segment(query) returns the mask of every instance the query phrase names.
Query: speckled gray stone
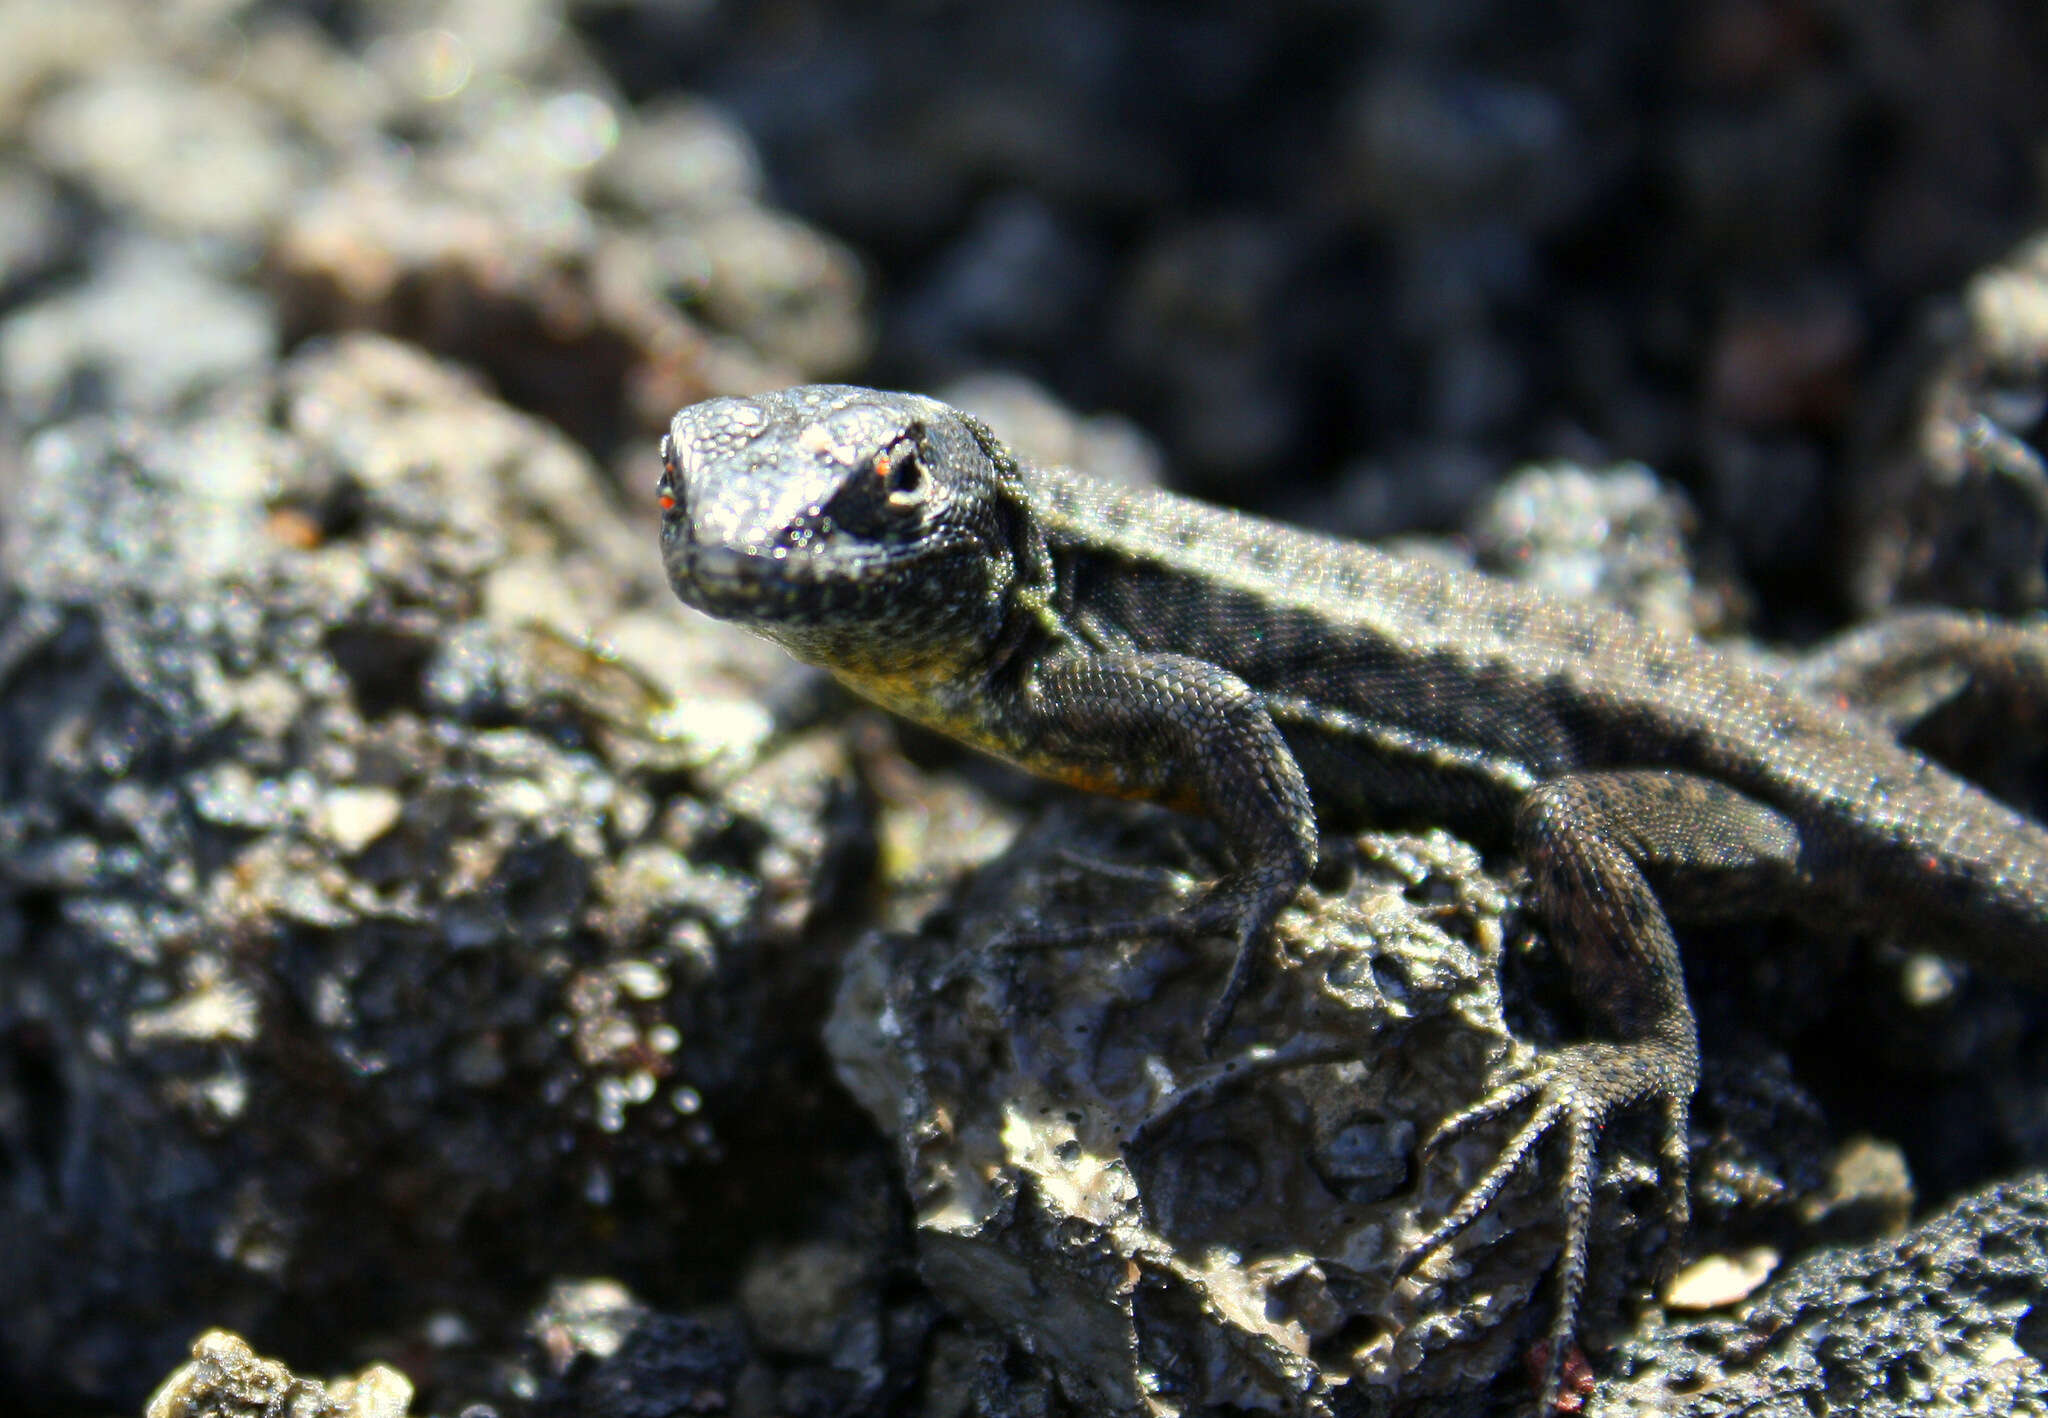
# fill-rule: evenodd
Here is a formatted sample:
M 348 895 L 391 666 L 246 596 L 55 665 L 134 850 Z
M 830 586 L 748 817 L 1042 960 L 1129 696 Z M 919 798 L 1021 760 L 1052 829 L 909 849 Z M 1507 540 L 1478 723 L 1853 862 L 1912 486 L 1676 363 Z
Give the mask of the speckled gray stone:
M 1590 1418 L 1657 1413 L 1679 1418 L 1809 1418 L 1817 1412 L 1888 1418 L 1935 1413 L 1989 1417 L 2048 1414 L 2048 1174 L 2036 1173 L 1983 1189 L 1959 1200 L 1895 1239 L 1818 1253 L 1797 1263 L 1731 1315 L 1695 1319 L 1676 1316 L 1641 1329 L 1614 1349 L 1586 1411 Z
M 327 1329 L 370 1273 L 396 1288 L 383 1323 L 403 1323 L 452 1284 L 479 1321 L 537 1275 L 684 1253 L 699 1212 L 676 1196 L 717 1189 L 723 1127 L 780 1069 L 825 963 L 802 947 L 868 839 L 842 745 L 828 735 L 682 735 L 669 726 L 753 704 L 784 669 L 742 638 L 668 612 L 652 541 L 619 517 L 580 451 L 415 350 L 363 335 L 294 358 L 248 412 L 59 424 L 38 436 L 0 490 L 0 971 L 0 1146 L 18 1183 L 0 1194 L 1 1363 L 57 1391 L 117 1395 L 159 1377 L 201 1322 L 272 1334 Z
M 987 867 L 918 935 L 875 935 L 850 960 L 827 1037 L 841 1078 L 896 1141 L 914 1201 L 924 1275 L 942 1298 L 1048 1360 L 1067 1399 L 1094 1412 L 1141 1412 L 1160 1393 L 1179 1403 L 1329 1415 L 1399 1397 L 1478 1413 L 1489 1377 L 1510 1362 L 1556 1241 L 1554 1204 L 1540 1191 L 1521 1186 L 1471 1243 L 1396 1284 L 1392 1264 L 1457 1197 L 1487 1149 L 1468 1142 L 1416 1173 L 1417 1136 L 1472 1097 L 1488 1072 L 1524 1056 L 1502 1025 L 1496 977 L 1506 896 L 1470 850 L 1445 837 L 1370 837 L 1330 849 L 1321 879 L 1279 925 L 1278 964 L 1248 998 L 1216 1058 L 1203 1058 L 1199 1025 L 1226 955 L 1159 942 L 1007 954 L 1001 944 L 1009 923 L 1170 909 L 1205 869 L 1172 847 L 1161 821 L 1093 810 L 1052 818 Z M 1597 1244 L 1610 1267 L 1639 1238 L 1633 1212 L 1615 1206 Z M 1602 1196 L 1641 1175 L 1618 1158 Z

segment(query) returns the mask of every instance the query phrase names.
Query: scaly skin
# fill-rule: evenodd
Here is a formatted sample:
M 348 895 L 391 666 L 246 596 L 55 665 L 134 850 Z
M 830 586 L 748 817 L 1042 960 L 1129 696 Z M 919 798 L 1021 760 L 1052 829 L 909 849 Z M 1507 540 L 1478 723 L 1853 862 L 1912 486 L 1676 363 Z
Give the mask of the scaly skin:
M 662 546 L 669 580 L 684 603 L 758 631 L 894 711 L 1056 781 L 1215 817 L 1239 864 L 1183 915 L 1099 924 L 1034 943 L 1138 934 L 1231 934 L 1239 954 L 1206 1028 L 1211 1044 L 1223 1033 L 1267 929 L 1314 868 L 1318 824 L 1417 819 L 1520 850 L 1579 996 L 1610 1037 L 1557 1050 L 1441 1125 L 1430 1146 L 1526 1104 L 1529 1114 L 1496 1163 L 1407 1260 L 1410 1266 L 1471 1224 L 1550 1130 L 1565 1132 L 1564 1241 L 1542 1402 L 1555 1406 L 1583 1282 L 1598 1129 L 1618 1109 L 1651 1102 L 1662 1111 L 1664 1190 L 1674 1235 L 1686 1222 L 1687 1109 L 1699 1075 L 1695 1027 L 1665 906 L 1691 913 L 1792 912 L 1821 925 L 1910 921 L 1917 943 L 2026 978 L 2048 978 L 2048 833 L 1893 741 L 1869 719 L 1809 697 L 1693 640 L 1480 574 L 1449 571 L 1170 495 L 1023 465 L 978 422 L 926 397 L 815 385 L 757 399 L 717 399 L 680 411 L 664 444 Z M 1922 618 L 1901 664 L 1939 643 L 1987 658 L 2011 628 L 1962 617 Z M 1843 675 L 1883 683 L 1885 654 L 1864 636 Z

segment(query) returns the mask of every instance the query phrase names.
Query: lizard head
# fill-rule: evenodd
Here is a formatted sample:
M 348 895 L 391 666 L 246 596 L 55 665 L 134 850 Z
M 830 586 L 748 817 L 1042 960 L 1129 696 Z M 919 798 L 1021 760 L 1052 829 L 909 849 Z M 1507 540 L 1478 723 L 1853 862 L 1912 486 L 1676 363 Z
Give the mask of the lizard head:
M 760 632 L 805 659 L 845 673 L 888 676 L 968 656 L 992 637 L 1015 566 L 1002 482 L 1015 471 L 980 425 L 933 399 L 848 386 L 804 386 L 761 397 L 711 399 L 678 412 L 664 441 L 660 483 L 663 564 L 676 595 L 689 606 Z

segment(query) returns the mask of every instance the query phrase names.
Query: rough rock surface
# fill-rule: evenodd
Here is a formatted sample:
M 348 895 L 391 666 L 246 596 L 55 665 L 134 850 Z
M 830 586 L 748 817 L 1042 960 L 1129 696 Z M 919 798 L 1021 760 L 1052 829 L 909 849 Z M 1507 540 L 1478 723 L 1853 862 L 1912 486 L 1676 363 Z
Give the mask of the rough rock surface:
M 165 1315 L 287 1330 L 371 1289 L 397 1288 L 390 1318 L 454 1302 L 480 1324 L 474 1293 L 569 1261 L 600 1266 L 658 1244 L 722 1189 L 681 1180 L 727 1152 L 718 1124 L 791 1066 L 782 1014 L 827 968 L 805 945 L 869 840 L 842 747 L 816 733 L 770 747 L 758 693 L 778 667 L 748 643 L 671 614 L 641 541 L 574 446 L 408 348 L 361 336 L 300 355 L 252 407 L 147 427 L 92 418 L 47 429 L 8 476 L 0 648 L 0 957 L 8 976 L 0 1118 L 13 1185 L 1 1274 L 6 1362 L 88 1392 L 119 1388 L 164 1362 Z M 627 1196 L 669 1222 L 620 1232 L 614 1217 Z
M 947 1304 L 986 1319 L 1050 1366 L 1065 1399 L 1084 1412 L 1235 1410 L 1327 1414 L 1379 1410 L 1484 1414 L 1499 1400 L 1492 1383 L 1541 1331 L 1551 1294 L 1543 1279 L 1558 1239 L 1555 1197 L 1531 1175 L 1464 1241 L 1398 1283 L 1392 1267 L 1491 1159 L 1486 1140 L 1468 1140 L 1417 1168 L 1417 1140 L 1528 1053 L 1503 1023 L 1500 975 L 1514 894 L 1468 848 L 1441 834 L 1331 840 L 1316 884 L 1279 925 L 1278 964 L 1246 1000 L 1214 1059 L 1203 1056 L 1198 1032 L 1228 954 L 1143 942 L 1117 948 L 1005 952 L 1004 936 L 1019 921 L 1065 922 L 1170 908 L 1217 868 L 1214 841 L 1194 852 L 1152 818 L 1104 809 L 1055 815 L 986 867 L 917 933 L 877 933 L 850 958 L 827 1037 L 840 1077 L 895 1140 L 911 1193 L 924 1275 Z M 1794 1087 L 1717 1072 L 1701 1098 L 1708 1139 L 1696 1162 L 1709 1234 L 1778 1224 L 1804 1204 L 1810 1225 L 1825 1209 L 1808 1104 Z M 1644 1283 L 1664 1238 L 1650 1185 L 1654 1139 L 1615 1128 L 1599 1204 L 1592 1314 L 1611 1317 L 1629 1275 Z
M 1333 858 L 1280 928 L 1280 967 L 1248 1000 L 1214 1061 L 1203 1059 L 1198 1026 L 1226 960 L 1158 945 L 1004 954 L 1002 936 L 1021 917 L 1056 925 L 1097 915 L 1172 908 L 1193 885 L 1155 828 L 1094 814 L 1034 831 L 962 893 L 959 908 L 915 935 L 875 935 L 850 959 L 828 1037 L 840 1075 L 873 1116 L 894 1129 L 915 1206 L 925 1275 L 943 1297 L 988 1318 L 1052 1364 L 1069 1399 L 1085 1411 L 1143 1412 L 1150 1402 L 1328 1413 L 1332 1391 L 1357 1376 L 1377 1384 L 1422 1369 L 1414 1387 L 1435 1392 L 1484 1383 L 1512 1334 L 1491 1322 L 1523 1306 L 1535 1270 L 1522 1252 L 1550 1244 L 1542 1198 L 1517 1197 L 1453 1273 L 1393 1286 L 1390 1264 L 1458 1194 L 1462 1168 L 1446 1164 L 1411 1177 L 1416 1137 L 1512 1052 L 1495 989 L 1505 896 L 1470 851 L 1445 838 L 1367 838 Z
M 1690 1418 L 1740 1414 L 1764 1418 L 1804 1418 L 1816 1412 L 1854 1413 L 1869 1418 L 1924 1414 L 2039 1415 L 2048 1410 L 2048 1178 L 2038 1173 L 1968 1195 L 1895 1239 L 1819 1253 L 1790 1268 L 1767 1291 L 1729 1316 L 1663 1322 L 1643 1328 L 1615 1348 L 1587 1412 L 1592 1415 L 1658 1413 Z
M 394 1368 L 375 1364 L 355 1378 L 328 1384 L 295 1376 L 282 1363 L 260 1359 L 242 1339 L 222 1331 L 210 1331 L 193 1342 L 191 1361 L 171 1376 L 150 1400 L 144 1418 L 241 1418 L 278 1413 L 297 1418 L 405 1418 L 410 1408 L 412 1386 Z
M 1913 373 L 1920 378 L 1916 392 L 1872 421 L 1877 455 L 1870 486 L 1856 505 L 1862 540 L 1855 591 L 1867 612 L 1933 602 L 2014 615 L 2048 608 L 2048 358 L 2048 236 L 2036 235 L 2005 259 L 1972 277 L 1959 300 L 1945 305 L 1933 321 Z

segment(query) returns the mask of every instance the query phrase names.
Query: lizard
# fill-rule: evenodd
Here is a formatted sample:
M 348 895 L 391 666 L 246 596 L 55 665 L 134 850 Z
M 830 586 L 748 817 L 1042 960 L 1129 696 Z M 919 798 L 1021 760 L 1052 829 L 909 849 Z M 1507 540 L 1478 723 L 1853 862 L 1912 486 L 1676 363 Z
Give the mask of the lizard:
M 1894 740 L 1840 685 L 1892 673 L 1880 643 L 1865 633 L 1838 678 L 1795 682 L 1687 635 L 1483 573 L 1411 559 L 1150 488 L 1123 487 L 1021 460 L 976 418 L 920 395 L 823 384 L 684 407 L 662 441 L 661 550 L 668 581 L 684 604 L 758 632 L 892 711 L 1046 778 L 1214 818 L 1230 846 L 1229 869 L 1176 914 L 1038 931 L 1037 945 L 1123 937 L 1228 935 L 1237 954 L 1202 1031 L 1213 1051 L 1259 958 L 1266 931 L 1311 875 L 1321 825 L 1419 818 L 1519 854 L 1583 1011 L 1602 1036 L 1551 1049 L 1435 1128 L 1422 1152 L 1525 1106 L 1528 1115 L 1484 1173 L 1398 1265 L 1403 1275 L 1483 1214 L 1547 1135 L 1563 1135 L 1562 1238 L 1540 1400 L 1555 1409 L 1584 1287 L 1599 1130 L 1619 1109 L 1658 1107 L 1660 1191 L 1671 1239 L 1688 1225 L 1689 1104 L 1699 1079 L 1699 1045 L 1670 916 L 1789 913 L 1827 929 L 1908 920 L 1934 950 L 2029 980 L 2048 980 L 2048 831 Z M 2009 660 L 2006 622 L 1930 611 L 1905 640 L 1908 669 L 1937 649 L 1990 664 Z

